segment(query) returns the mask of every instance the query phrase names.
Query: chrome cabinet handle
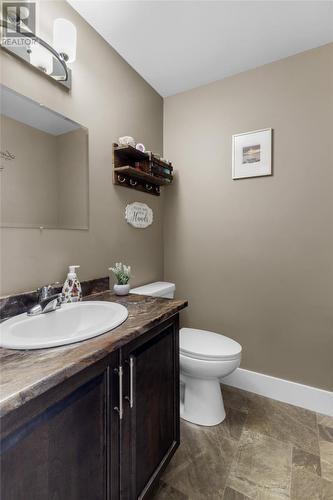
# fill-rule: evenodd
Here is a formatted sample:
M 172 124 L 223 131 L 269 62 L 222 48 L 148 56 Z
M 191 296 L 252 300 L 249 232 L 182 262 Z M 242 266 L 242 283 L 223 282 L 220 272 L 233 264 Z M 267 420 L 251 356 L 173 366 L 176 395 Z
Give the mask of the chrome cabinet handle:
M 130 393 L 129 398 L 127 395 L 125 398 L 129 403 L 130 408 L 133 408 L 134 404 L 134 357 L 132 356 L 130 356 L 129 361 L 126 361 L 127 364 L 129 364 L 130 370 Z
M 114 410 L 118 412 L 119 416 L 119 419 L 122 420 L 123 416 L 123 369 L 121 365 L 120 364 L 119 369 L 115 368 L 114 371 L 114 372 L 118 374 L 119 380 L 119 405 L 118 407 L 114 407 Z

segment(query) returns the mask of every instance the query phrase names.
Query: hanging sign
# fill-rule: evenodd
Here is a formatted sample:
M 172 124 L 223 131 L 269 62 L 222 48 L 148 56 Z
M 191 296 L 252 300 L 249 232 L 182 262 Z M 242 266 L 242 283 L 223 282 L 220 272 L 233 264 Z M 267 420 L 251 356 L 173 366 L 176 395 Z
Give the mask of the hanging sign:
M 139 202 L 135 202 L 127 205 L 125 212 L 125 218 L 127 222 L 131 225 L 136 228 L 145 228 L 151 225 L 153 221 L 153 212 L 151 208 L 147 205 Z

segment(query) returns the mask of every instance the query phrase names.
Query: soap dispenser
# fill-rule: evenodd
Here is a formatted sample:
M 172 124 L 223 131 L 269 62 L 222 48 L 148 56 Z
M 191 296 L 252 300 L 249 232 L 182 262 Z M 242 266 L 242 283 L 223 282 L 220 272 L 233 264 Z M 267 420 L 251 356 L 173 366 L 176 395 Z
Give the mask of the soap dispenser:
M 81 285 L 79 281 L 76 273 L 76 269 L 80 267 L 79 265 L 70 265 L 69 270 L 67 277 L 62 289 L 63 302 L 66 303 L 77 302 L 82 300 L 82 292 Z

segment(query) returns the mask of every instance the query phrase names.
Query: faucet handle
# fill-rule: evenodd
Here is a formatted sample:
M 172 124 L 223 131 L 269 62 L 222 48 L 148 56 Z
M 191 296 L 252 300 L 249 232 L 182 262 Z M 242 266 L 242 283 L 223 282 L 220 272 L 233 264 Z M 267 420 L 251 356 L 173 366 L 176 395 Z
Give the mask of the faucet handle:
M 36 293 L 37 291 L 38 302 L 40 302 L 57 293 L 58 293 L 59 288 L 60 286 L 60 282 L 54 282 L 54 283 L 37 288 Z
M 45 300 L 46 299 L 51 295 L 53 294 L 53 289 L 55 284 L 56 286 L 56 283 L 52 284 L 54 285 L 46 285 L 39 288 L 37 290 L 38 297 L 39 301 Z

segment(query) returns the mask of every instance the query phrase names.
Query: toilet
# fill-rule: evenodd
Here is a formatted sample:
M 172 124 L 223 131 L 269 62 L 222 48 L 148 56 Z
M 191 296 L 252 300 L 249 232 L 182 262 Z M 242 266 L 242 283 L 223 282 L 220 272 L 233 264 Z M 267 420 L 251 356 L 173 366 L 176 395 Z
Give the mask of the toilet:
M 221 423 L 226 417 L 219 379 L 230 374 L 240 365 L 242 347 L 237 342 L 223 335 L 208 331 L 189 328 L 181 328 L 180 333 L 180 355 L 181 381 L 184 385 L 184 392 L 181 404 L 181 414 L 182 418 L 196 424 L 207 426 L 212 426 Z
M 181 401 L 180 414 L 183 419 L 198 425 L 213 426 L 222 422 L 226 417 L 220 385 L 220 379 L 230 374 L 240 366 L 242 348 L 239 343 L 223 335 L 204 330 L 189 328 L 180 328 L 180 361 Z M 132 289 L 130 293 L 168 298 L 174 298 L 175 284 L 166 282 L 156 282 Z

